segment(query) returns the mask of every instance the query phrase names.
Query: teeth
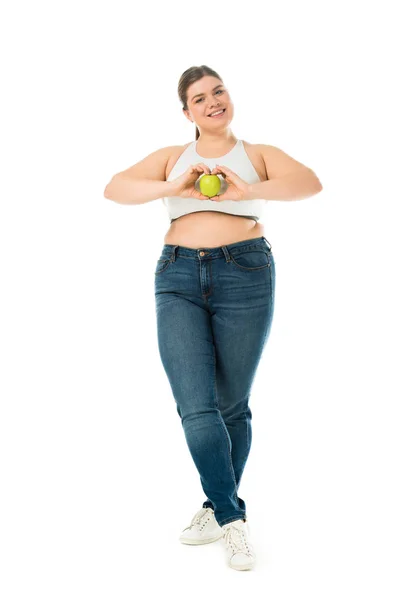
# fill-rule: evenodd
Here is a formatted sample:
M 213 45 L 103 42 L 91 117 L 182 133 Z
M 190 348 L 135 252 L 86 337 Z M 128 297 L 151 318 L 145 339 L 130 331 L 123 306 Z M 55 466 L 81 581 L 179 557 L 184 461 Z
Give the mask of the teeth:
M 219 111 L 211 114 L 210 116 L 214 116 L 223 112 L 224 112 L 224 109 L 223 109 Z

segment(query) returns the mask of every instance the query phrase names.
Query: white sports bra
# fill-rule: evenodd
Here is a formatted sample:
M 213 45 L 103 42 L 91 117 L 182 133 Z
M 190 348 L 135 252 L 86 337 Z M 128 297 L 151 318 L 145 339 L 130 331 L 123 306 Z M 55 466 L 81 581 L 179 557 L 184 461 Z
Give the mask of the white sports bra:
M 242 140 L 238 140 L 235 146 L 225 155 L 215 158 L 203 158 L 196 152 L 197 139 L 186 148 L 177 161 L 168 177 L 167 181 L 173 180 L 186 171 L 191 164 L 205 163 L 212 171 L 217 164 L 225 165 L 233 171 L 247 183 L 255 183 L 261 181 L 244 148 Z M 166 197 L 162 199 L 167 209 L 171 224 L 178 217 L 195 212 L 212 211 L 241 216 L 258 221 L 261 217 L 266 200 L 262 199 L 239 201 L 226 200 L 218 203 L 211 200 L 201 200 L 194 198 Z M 217 174 L 221 181 L 221 194 L 225 191 L 228 185 L 222 175 Z M 194 187 L 199 190 L 197 181 Z

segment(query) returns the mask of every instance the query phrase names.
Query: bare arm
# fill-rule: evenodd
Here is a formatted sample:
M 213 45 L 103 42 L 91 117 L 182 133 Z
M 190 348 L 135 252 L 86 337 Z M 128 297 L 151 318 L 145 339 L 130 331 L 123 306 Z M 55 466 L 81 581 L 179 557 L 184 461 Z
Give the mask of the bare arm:
M 316 195 L 323 189 L 321 183 L 311 169 L 304 169 L 275 178 L 249 185 L 249 191 L 246 197 L 247 200 L 259 199 L 270 200 L 288 201 L 304 199 Z
M 174 195 L 172 182 L 162 181 L 151 179 L 137 179 L 126 174 L 117 174 L 111 180 L 104 192 L 104 196 L 109 199 L 121 204 L 143 204 L 166 196 L 170 196 Z
M 155 151 L 131 167 L 114 175 L 104 190 L 104 196 L 109 199 L 121 204 L 141 204 L 158 199 L 165 196 L 170 196 L 174 195 L 173 182 L 166 182 L 166 169 L 171 153 L 177 148 L 173 146 L 168 146 Z
M 314 171 L 275 146 L 259 144 L 259 147 L 264 161 L 268 176 L 268 180 L 251 184 L 247 199 L 284 200 L 300 200 L 318 194 L 323 188 L 321 183 Z

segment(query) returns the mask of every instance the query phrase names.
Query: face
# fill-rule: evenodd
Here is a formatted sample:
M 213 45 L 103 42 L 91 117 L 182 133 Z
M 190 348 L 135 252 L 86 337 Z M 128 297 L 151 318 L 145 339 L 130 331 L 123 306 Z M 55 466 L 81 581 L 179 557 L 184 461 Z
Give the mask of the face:
M 204 76 L 189 87 L 187 91 L 187 102 L 188 110 L 184 110 L 186 117 L 192 122 L 196 124 L 200 131 L 205 129 L 218 130 L 227 128 L 232 120 L 233 116 L 234 108 L 227 89 L 220 80 L 212 76 Z M 221 108 L 225 109 L 224 114 L 220 117 L 210 117 L 209 114 L 217 111 Z

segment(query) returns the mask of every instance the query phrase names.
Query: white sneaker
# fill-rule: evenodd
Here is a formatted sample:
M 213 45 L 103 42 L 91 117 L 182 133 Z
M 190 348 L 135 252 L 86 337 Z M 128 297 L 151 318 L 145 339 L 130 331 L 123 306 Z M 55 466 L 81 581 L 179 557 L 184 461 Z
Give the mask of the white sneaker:
M 222 526 L 223 534 L 227 552 L 229 566 L 238 570 L 249 570 L 255 565 L 255 555 L 249 537 L 249 529 L 248 524 L 241 519 L 239 519 Z
M 189 526 L 183 530 L 179 538 L 182 543 L 194 545 L 210 543 L 220 539 L 223 535 L 223 530 L 219 525 L 215 518 L 213 509 L 209 508 L 201 508 L 194 516 Z

